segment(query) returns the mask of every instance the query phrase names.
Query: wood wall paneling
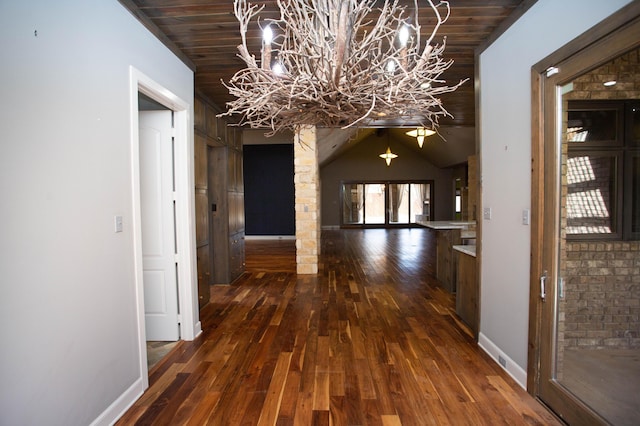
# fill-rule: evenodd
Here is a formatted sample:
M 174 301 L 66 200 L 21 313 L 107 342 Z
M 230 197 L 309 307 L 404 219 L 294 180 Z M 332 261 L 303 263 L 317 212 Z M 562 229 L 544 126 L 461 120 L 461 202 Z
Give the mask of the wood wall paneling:
M 210 299 L 210 284 L 229 283 L 242 274 L 244 266 L 244 199 L 242 179 L 242 130 L 234 128 L 230 131 L 225 120 L 217 116 L 219 110 L 205 97 L 196 93 L 194 104 L 194 121 L 195 191 L 196 233 L 198 256 L 198 286 L 200 307 L 204 306 Z

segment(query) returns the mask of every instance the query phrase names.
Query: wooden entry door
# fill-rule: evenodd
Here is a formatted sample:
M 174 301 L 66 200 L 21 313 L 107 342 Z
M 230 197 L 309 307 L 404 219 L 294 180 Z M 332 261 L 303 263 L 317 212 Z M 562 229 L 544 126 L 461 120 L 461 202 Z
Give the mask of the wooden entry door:
M 630 54 L 637 58 L 640 41 L 640 7 L 636 4 L 607 21 L 611 31 L 597 30 L 595 34 L 608 34 L 572 52 L 562 52 L 565 59 L 540 68 L 533 76 L 539 109 L 534 106 L 534 123 L 539 124 L 539 137 L 534 136 L 533 152 L 534 170 L 532 190 L 535 222 L 532 231 L 532 264 L 530 318 L 529 389 L 570 425 L 633 424 L 638 419 L 639 392 L 631 391 L 638 381 L 633 365 L 620 363 L 611 369 L 602 356 L 612 352 L 614 357 L 640 356 L 640 348 L 634 349 L 633 341 L 625 348 L 615 335 L 625 332 L 613 331 L 615 312 L 628 296 L 622 293 L 617 300 L 605 300 L 622 280 L 635 277 L 613 278 L 618 248 L 638 247 L 638 243 L 623 232 L 626 225 L 622 214 L 631 208 L 626 196 L 639 189 L 623 172 L 628 151 L 633 157 L 635 143 L 626 139 L 629 128 L 620 122 L 614 137 L 600 138 L 593 122 L 585 125 L 588 114 L 571 115 L 571 101 L 589 93 L 595 97 L 617 96 L 598 92 L 603 84 L 593 85 L 599 71 Z M 592 85 L 578 93 L 581 82 L 588 80 Z M 620 376 L 620 381 L 609 387 L 614 375 Z M 598 118 L 611 115 L 598 109 Z M 580 190 L 579 182 L 589 180 L 590 188 L 583 184 Z M 637 313 L 632 327 L 638 327 Z M 622 185 L 636 188 L 623 191 Z M 611 264 L 611 273 L 604 273 Z M 604 173 L 595 169 L 607 168 Z M 583 149 L 594 148 L 588 153 Z

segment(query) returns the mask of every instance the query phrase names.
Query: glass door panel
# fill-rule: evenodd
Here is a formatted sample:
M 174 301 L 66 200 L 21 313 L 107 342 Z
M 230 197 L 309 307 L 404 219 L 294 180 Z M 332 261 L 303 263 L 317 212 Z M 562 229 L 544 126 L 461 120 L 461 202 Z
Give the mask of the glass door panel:
M 628 243 L 620 240 L 620 233 L 616 233 L 616 212 L 624 200 L 616 200 L 616 188 L 625 183 L 619 181 L 616 169 L 616 153 L 605 155 L 600 153 L 572 155 L 566 137 L 561 140 L 563 172 L 561 178 L 559 253 L 557 276 L 555 280 L 558 285 L 557 310 L 555 314 L 556 332 L 554 380 L 575 398 L 612 424 L 618 425 L 633 424 L 640 418 L 640 345 L 634 344 L 631 336 L 639 330 L 637 302 L 639 296 L 632 293 L 633 269 L 622 270 L 626 267 L 632 267 L 624 248 Z M 617 238 L 604 241 L 593 240 L 593 235 L 616 234 Z M 565 108 L 575 92 L 569 90 L 563 97 L 560 108 Z M 566 135 L 571 131 L 564 125 L 562 134 Z M 590 243 L 584 244 L 584 236 L 591 237 Z
M 630 165 L 628 168 L 630 175 L 629 181 L 630 181 L 629 189 L 630 193 L 628 197 L 631 201 L 629 209 L 630 209 L 629 218 L 630 216 L 630 237 L 636 239 L 640 239 L 640 152 L 636 152 L 630 156 Z
M 369 226 L 378 227 L 382 225 L 404 225 L 409 226 L 419 221 L 425 221 L 432 220 L 434 207 L 432 202 L 433 198 L 433 181 L 419 181 L 415 182 L 399 181 L 377 182 L 359 182 L 342 182 L 341 187 L 341 195 L 342 199 L 340 217 L 342 226 Z
M 411 217 L 414 223 L 420 221 L 428 221 L 432 220 L 431 205 L 431 185 L 428 183 L 410 183 L 411 191 L 410 190 L 411 199 Z
M 386 224 L 385 207 L 385 184 L 375 183 L 365 183 L 364 186 L 365 199 L 364 214 L 364 224 Z
M 358 224 L 362 224 L 364 220 L 364 184 L 343 184 L 342 192 L 343 196 L 342 218 L 343 224 L 347 225 Z
M 408 184 L 398 183 L 393 183 L 388 185 L 389 207 L 389 224 L 408 224 L 410 211 L 409 210 L 410 203 L 409 186 Z
M 542 260 L 543 277 L 541 281 L 541 320 L 539 397 L 569 424 L 591 424 L 636 425 L 640 416 L 640 295 L 638 291 L 640 242 L 631 238 L 624 239 L 617 222 L 631 222 L 637 198 L 637 172 L 622 173 L 619 166 L 626 163 L 633 169 L 635 149 L 633 138 L 622 138 L 615 149 L 608 148 L 613 137 L 609 134 L 589 141 L 591 146 L 575 146 L 576 119 L 570 112 L 571 100 L 584 98 L 584 90 L 598 92 L 591 96 L 601 98 L 609 95 L 595 83 L 607 71 L 624 62 L 625 58 L 606 63 L 588 73 L 563 81 L 560 74 L 545 81 L 545 123 L 551 123 L 545 130 L 544 198 Z M 571 60 L 560 69 L 571 73 Z M 598 111 L 592 110 L 591 116 L 599 116 Z

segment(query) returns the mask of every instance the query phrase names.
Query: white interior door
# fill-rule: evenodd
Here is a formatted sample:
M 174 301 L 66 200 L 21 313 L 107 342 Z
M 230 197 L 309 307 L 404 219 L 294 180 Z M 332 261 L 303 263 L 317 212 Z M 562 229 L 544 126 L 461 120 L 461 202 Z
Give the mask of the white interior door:
M 147 340 L 160 341 L 179 341 L 178 299 L 175 226 L 173 149 L 172 126 L 172 111 L 141 111 L 139 117 L 140 175 L 142 230 L 143 282 L 145 313 L 145 327 Z

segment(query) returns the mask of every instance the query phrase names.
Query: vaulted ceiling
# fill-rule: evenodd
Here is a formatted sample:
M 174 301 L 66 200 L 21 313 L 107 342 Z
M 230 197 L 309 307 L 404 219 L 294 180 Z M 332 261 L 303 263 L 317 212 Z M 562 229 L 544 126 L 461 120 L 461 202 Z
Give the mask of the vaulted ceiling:
M 127 8 L 195 71 L 195 87 L 223 110 L 231 97 L 221 81 L 228 81 L 244 64 L 237 56 L 237 47 L 240 43 L 239 25 L 233 13 L 233 0 L 118 0 Z M 474 75 L 476 50 L 487 44 L 535 1 L 531 0 L 450 0 L 451 13 L 449 19 L 440 29 L 436 37 L 436 43 L 441 43 L 446 36 L 445 59 L 452 59 L 455 63 L 442 75 L 449 85 L 464 79 L 469 79 L 464 85 L 454 92 L 442 96 L 442 102 L 453 118 L 444 117 L 439 123 L 444 127 L 475 127 L 475 104 Z M 417 0 L 419 6 L 423 32 L 427 35 L 435 21 L 427 1 Z M 265 6 L 260 19 L 280 17 L 276 0 L 254 0 L 250 2 Z M 252 53 L 259 55 L 261 44 L 261 34 L 257 27 L 248 34 L 248 44 Z M 413 8 L 414 0 L 399 0 L 400 4 Z

